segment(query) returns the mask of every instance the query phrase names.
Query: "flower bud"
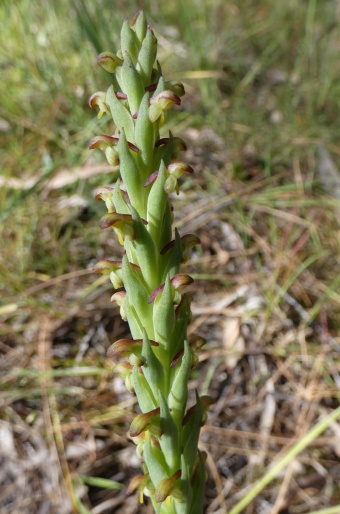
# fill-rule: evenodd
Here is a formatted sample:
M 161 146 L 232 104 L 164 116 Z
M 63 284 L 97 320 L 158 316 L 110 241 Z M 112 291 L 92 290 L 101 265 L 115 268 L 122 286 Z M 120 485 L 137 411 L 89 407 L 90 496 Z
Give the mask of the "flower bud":
M 200 404 L 201 402 L 202 414 L 202 421 L 201 425 L 202 427 L 205 423 L 207 418 L 207 412 L 210 406 L 213 402 L 213 400 L 210 396 L 206 395 L 199 397 Z M 195 412 L 197 408 L 197 404 L 194 405 L 188 409 L 183 419 L 182 424 L 184 426 L 186 425 L 191 417 Z
M 98 119 L 102 118 L 103 113 L 107 113 L 110 112 L 108 105 L 106 103 L 106 93 L 104 92 L 97 92 L 93 94 L 92 94 L 89 100 L 89 104 L 91 108 L 97 107 L 99 108 Z
M 109 275 L 112 272 L 114 272 L 122 267 L 122 261 L 120 260 L 112 260 L 106 259 L 101 261 L 100 261 L 94 266 L 93 271 L 93 272 L 97 273 L 101 273 L 105 275 Z M 140 271 L 140 267 L 137 265 L 133 263 L 129 263 L 130 266 L 134 269 L 138 271 Z
M 155 122 L 165 111 L 174 105 L 181 105 L 181 100 L 176 94 L 169 90 L 165 90 L 150 98 L 150 103 L 149 114 L 149 118 L 151 122 Z
M 115 271 L 120 268 L 121 268 L 121 261 L 115 261 L 107 259 L 100 261 L 96 264 L 92 270 L 93 272 L 97 273 L 101 273 L 105 275 L 109 275 L 110 273 Z
M 109 213 L 112 213 L 116 211 L 113 201 L 113 194 L 114 188 L 112 187 L 106 186 L 102 186 L 96 190 L 95 198 L 98 202 L 98 200 L 103 200 Z
M 124 379 L 129 375 L 132 373 L 133 367 L 129 362 L 125 361 L 123 362 L 121 362 L 114 367 L 114 371 L 117 375 L 118 374 Z
M 164 191 L 169 194 L 175 191 L 179 194 L 178 178 L 180 178 L 185 172 L 193 173 L 193 168 L 186 163 L 181 161 L 174 161 L 167 166 L 167 171 L 169 175 L 164 184 Z
M 176 160 L 177 160 L 181 152 L 187 150 L 187 147 L 184 141 L 179 137 L 173 137 L 172 140 L 173 144 L 173 148 L 171 157 L 171 161 Z M 155 147 L 156 148 L 166 145 L 170 142 L 170 138 L 168 137 L 164 137 L 166 138 L 161 138 L 156 142 Z
M 117 356 L 129 356 L 132 354 L 139 356 L 141 355 L 143 339 L 120 339 L 111 345 L 107 351 L 107 358 L 114 358 Z M 151 340 L 150 343 L 152 346 L 157 347 L 159 346 L 159 343 Z M 118 296 L 122 291 L 115 293 L 115 301 L 118 303 L 119 300 L 117 300 Z M 142 363 L 137 365 L 139 366 L 143 364 Z
M 120 138 L 112 136 L 101 134 L 92 138 L 89 144 L 89 149 L 99 149 L 105 151 L 107 148 L 117 144 Z
M 126 223 L 132 224 L 132 216 L 129 214 L 122 214 L 118 213 L 114 212 L 116 213 L 111 213 L 107 214 L 100 219 L 99 225 L 101 229 L 105 229 L 117 224 L 121 224 Z
M 130 375 L 126 376 L 124 383 L 126 388 L 129 393 L 133 394 L 135 391 L 132 378 L 132 374 L 128 374 Z M 127 321 L 126 318 L 125 321 Z M 124 319 L 123 317 L 122 319 Z
M 167 497 L 173 494 L 176 484 L 177 480 L 181 477 L 182 472 L 183 471 L 179 470 L 172 475 L 171 476 L 160 481 L 155 491 L 155 498 L 157 503 L 160 503 L 166 500 Z
M 110 276 L 110 280 L 112 284 L 114 289 L 119 289 L 123 287 L 124 285 L 122 280 L 120 276 L 116 273 L 112 271 L 109 276 Z
M 98 200 L 103 200 L 105 201 L 107 197 L 111 197 L 112 196 L 112 192 L 114 189 L 113 187 L 107 186 L 102 186 L 96 189 L 95 198 L 98 202 Z
M 163 109 L 161 110 L 166 110 L 172 106 L 175 105 L 181 105 L 181 101 L 179 97 L 176 94 L 169 90 L 165 90 L 163 91 L 162 91 L 156 95 L 150 98 L 150 106 L 157 105 L 158 105 Z
M 129 362 L 134 368 L 134 366 L 141 367 L 144 363 L 144 361 L 138 356 L 132 353 L 129 357 Z
M 118 236 L 119 241 L 122 246 L 124 243 L 124 236 L 133 239 L 134 237 L 133 223 L 132 216 L 128 214 L 122 214 L 114 212 L 115 213 L 110 213 L 101 218 L 99 225 L 101 229 L 105 229 L 111 227 L 113 227 Z
M 118 57 L 118 56 L 111 52 L 103 52 L 98 56 L 97 60 L 97 64 L 101 66 L 104 70 L 110 73 L 115 73 L 117 66 L 121 66 L 123 64 L 123 60 Z
M 105 155 L 108 162 L 111 166 L 115 167 L 119 165 L 119 155 L 113 148 L 109 147 L 108 146 L 105 150 Z
M 130 426 L 130 436 L 133 437 L 139 436 L 143 432 L 149 428 L 152 422 L 155 422 L 156 417 L 159 422 L 160 407 L 152 410 L 146 413 L 142 413 L 136 416 L 132 422 Z
M 165 193 L 170 194 L 176 191 L 176 194 L 179 194 L 179 188 L 177 179 L 173 176 L 170 175 L 166 180 L 164 184 L 164 189 Z
M 119 142 L 119 138 L 115 136 L 111 136 L 103 134 L 99 134 L 101 135 L 96 136 L 90 141 L 89 145 L 89 149 L 93 149 L 97 148 L 105 151 L 108 147 L 112 147 L 117 145 Z M 137 146 L 130 142 L 127 142 L 127 147 L 128 145 L 129 149 L 134 151 L 135 152 L 139 152 L 139 150 Z
M 140 11 L 130 20 L 129 24 L 134 30 L 138 39 L 139 43 L 143 43 L 142 42 L 145 37 L 147 30 L 148 26 L 146 16 L 144 12 L 145 11 Z
M 180 97 L 185 95 L 185 90 L 183 85 L 181 82 L 175 81 L 171 80 L 173 81 L 169 81 L 165 82 L 165 84 L 166 88 L 174 93 L 178 96 Z
M 200 240 L 199 237 L 193 234 L 187 234 L 181 237 L 181 247 L 182 251 L 181 262 L 185 262 L 189 259 L 190 255 L 190 251 L 193 246 L 200 244 Z M 169 250 L 173 248 L 175 244 L 175 240 L 173 240 L 163 247 L 160 253 L 162 255 L 166 254 Z
M 126 291 L 117 291 L 111 298 L 111 302 L 116 302 L 117 304 L 120 308 L 120 314 L 123 320 L 127 322 L 127 318 L 124 306 L 126 294 Z
M 172 176 L 173 176 L 177 179 L 184 175 L 186 173 L 193 173 L 193 168 L 186 163 L 181 161 L 174 161 L 167 166 L 167 169 L 171 177 Z
M 150 479 L 149 474 L 144 474 L 146 475 L 138 475 L 133 478 L 130 483 L 127 489 L 126 493 L 129 495 L 138 490 L 142 493 L 145 488 L 149 488 L 148 486 L 152 485 L 152 483 Z
M 113 302 L 117 303 L 118 306 L 120 306 L 124 303 L 126 296 L 126 291 L 122 290 L 115 293 L 111 296 L 111 302 Z
M 181 290 L 186 286 L 190 285 L 194 282 L 193 278 L 186 274 L 176 274 L 170 279 L 171 283 L 174 287 L 177 290 Z
M 132 374 L 133 366 L 128 362 L 125 361 L 115 365 L 114 370 L 113 370 L 115 374 L 117 374 L 124 380 L 126 389 L 132 394 L 134 393 L 134 389 L 132 381 Z
M 185 286 L 189 285 L 195 281 L 189 275 L 183 274 L 175 274 L 170 280 L 171 283 L 175 290 L 179 290 L 181 291 Z M 149 298 L 148 303 L 151 304 L 157 296 L 158 294 L 164 290 L 165 284 L 162 284 L 156 288 L 151 294 Z
M 107 358 L 114 358 L 118 356 L 129 356 L 132 352 L 136 352 L 140 353 L 141 349 L 141 343 L 137 341 L 128 339 L 120 339 L 111 345 L 107 351 Z M 139 344 L 140 348 L 137 348 Z
M 189 342 L 189 346 L 195 351 L 199 351 L 204 344 L 206 344 L 206 339 L 201 336 L 197 334 L 193 334 L 190 339 Z

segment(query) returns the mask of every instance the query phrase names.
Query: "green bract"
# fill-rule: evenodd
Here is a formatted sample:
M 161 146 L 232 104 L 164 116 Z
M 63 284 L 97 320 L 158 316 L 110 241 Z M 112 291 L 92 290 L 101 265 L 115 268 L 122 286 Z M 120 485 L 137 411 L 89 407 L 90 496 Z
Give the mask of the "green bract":
M 111 298 L 120 306 L 122 318 L 128 320 L 132 338 L 119 340 L 109 348 L 108 357 L 118 362 L 115 369 L 124 378 L 127 388 L 136 394 L 141 412 L 131 424 L 130 435 L 136 442 L 144 474 L 134 478 L 128 489 L 130 493 L 137 490 L 150 497 L 156 513 L 163 514 L 202 514 L 206 474 L 203 455 L 197 448 L 200 428 L 204 421 L 209 402 L 206 397 L 200 398 L 196 394 L 196 404 L 187 410 L 188 381 L 192 367 L 197 361 L 196 353 L 205 341 L 198 336 L 187 339 L 187 327 L 190 320 L 190 300 L 182 290 L 193 281 L 190 277 L 180 272 L 180 263 L 188 258 L 190 248 L 200 241 L 195 235 L 188 234 L 181 237 L 172 227 L 172 211 L 168 195 L 179 190 L 178 181 L 183 174 L 193 172 L 192 168 L 178 157 L 186 149 L 185 142 L 171 134 L 161 137 L 160 132 L 167 110 L 180 104 L 184 89 L 182 83 L 164 80 L 160 65 L 156 64 L 157 40 L 142 11 L 130 22 L 124 21 L 121 33 L 121 47 L 116 53 L 104 52 L 98 57 L 98 63 L 113 76 L 113 83 L 106 93 L 100 92 L 91 95 L 90 106 L 99 108 L 99 115 L 111 113 L 115 127 L 114 135 L 101 134 L 91 139 L 90 148 L 102 149 L 111 165 L 119 166 L 120 176 L 114 187 L 101 187 L 95 197 L 105 202 L 108 212 L 100 221 L 100 228 L 115 231 L 126 252 L 122 261 L 104 260 L 97 264 L 94 270 L 109 276 L 114 288 L 119 290 Z

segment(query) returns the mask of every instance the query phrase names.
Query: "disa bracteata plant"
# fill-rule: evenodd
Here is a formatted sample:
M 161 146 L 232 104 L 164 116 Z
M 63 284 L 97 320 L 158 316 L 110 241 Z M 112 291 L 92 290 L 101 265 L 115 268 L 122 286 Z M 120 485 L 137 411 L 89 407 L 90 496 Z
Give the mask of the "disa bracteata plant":
M 181 103 L 180 97 L 184 95 L 184 87 L 180 82 L 164 80 L 160 64 L 156 61 L 157 40 L 152 29 L 148 24 L 144 12 L 140 13 L 129 22 L 124 20 L 121 32 L 120 48 L 117 53 L 105 52 L 98 56 L 98 64 L 112 75 L 112 84 L 107 91 L 94 93 L 90 99 L 90 106 L 99 108 L 99 117 L 104 113 L 113 117 L 114 135 L 97 135 L 90 143 L 90 148 L 103 150 L 109 163 L 119 167 L 119 177 L 113 187 L 103 187 L 98 190 L 96 198 L 105 201 L 108 212 L 100 221 L 100 228 L 113 230 L 126 251 L 122 260 L 103 260 L 96 265 L 95 271 L 107 274 L 116 290 L 111 299 L 120 307 L 121 317 L 128 322 L 132 339 L 117 340 L 108 350 L 108 356 L 116 363 L 115 370 L 124 378 L 127 389 L 136 394 L 141 412 L 134 419 L 130 427 L 130 436 L 135 441 L 143 472 L 132 480 L 128 488 L 130 493 L 137 490 L 150 497 L 156 513 L 163 514 L 199 514 L 203 512 L 203 506 L 206 475 L 204 455 L 198 448 L 200 428 L 204 422 L 210 398 L 196 396 L 196 404 L 187 410 L 188 382 L 191 370 L 197 361 L 197 353 L 206 340 L 196 335 L 187 338 L 187 329 L 191 315 L 189 298 L 182 290 L 194 280 L 180 271 L 180 264 L 189 257 L 190 248 L 199 243 L 199 239 L 193 234 L 181 235 L 172 228 L 173 216 L 169 195 L 179 191 L 178 178 L 194 171 L 180 156 L 186 147 L 182 139 L 169 134 L 165 136 L 160 134 L 167 110 Z

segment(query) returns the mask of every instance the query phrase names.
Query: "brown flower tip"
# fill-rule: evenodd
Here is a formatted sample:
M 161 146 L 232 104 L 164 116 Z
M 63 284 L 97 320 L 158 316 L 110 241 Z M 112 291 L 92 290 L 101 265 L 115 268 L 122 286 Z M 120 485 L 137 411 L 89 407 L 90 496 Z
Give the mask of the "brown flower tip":
M 193 173 L 194 171 L 192 167 L 186 163 L 182 161 L 174 161 L 167 166 L 167 169 L 170 174 L 171 175 L 175 176 L 176 179 L 180 178 L 185 173 Z
M 102 186 L 96 189 L 95 198 L 98 202 L 100 200 L 104 200 L 108 197 L 106 196 L 111 196 L 114 189 L 113 187 L 107 186 Z
M 181 106 L 181 100 L 179 96 L 174 93 L 170 90 L 165 90 L 150 98 L 150 104 L 152 105 L 157 104 L 161 105 L 163 109 L 167 109 L 169 107 L 174 104 L 179 106 L 180 104 Z
M 135 340 L 125 339 L 120 339 L 111 345 L 107 351 L 107 354 L 106 354 L 108 358 L 113 358 L 120 355 L 124 356 L 125 355 L 130 355 L 135 350 L 139 350 L 140 353 L 141 347 L 141 343 Z M 139 346 L 140 348 L 137 347 Z
M 89 144 L 89 149 L 93 149 L 97 148 L 103 150 L 105 150 L 107 147 L 117 145 L 119 138 L 114 136 L 104 135 L 106 134 L 101 134 L 97 136 L 96 136 L 92 139 L 91 140 Z
M 170 280 L 170 281 L 172 285 L 176 290 L 180 290 L 184 287 L 194 282 L 193 278 L 186 274 L 175 274 Z M 162 284 L 156 288 L 151 294 L 149 298 L 148 303 L 151 304 L 159 293 L 163 291 L 165 284 Z
M 121 59 L 115 54 L 111 52 L 103 52 L 98 56 L 97 60 L 97 64 L 99 65 L 108 72 L 111 73 L 115 73 L 117 67 L 122 65 L 123 64 L 123 60 Z
M 114 273 L 117 269 L 121 269 L 122 265 L 122 261 L 120 260 L 115 260 L 105 259 L 101 261 L 100 261 L 96 264 L 92 270 L 95 273 L 99 273 L 108 274 L 112 272 L 113 271 Z M 130 267 L 135 270 L 140 271 L 141 271 L 141 269 L 138 265 L 129 262 Z
M 179 151 L 185 151 L 187 150 L 187 146 L 183 139 L 182 139 L 179 137 L 175 137 L 173 138 L 175 149 Z M 169 137 L 163 137 L 165 138 L 160 138 L 155 144 L 155 146 L 156 148 L 167 144 L 169 143 L 170 139 Z
M 160 503 L 166 500 L 167 497 L 171 495 L 175 487 L 176 481 L 180 478 L 182 474 L 182 470 L 177 470 L 174 474 L 167 478 L 160 481 L 155 491 L 155 499 L 157 503 Z
M 128 214 L 113 213 L 109 213 L 102 217 L 99 223 L 100 228 L 103 229 L 109 228 L 117 223 L 122 222 L 127 222 L 132 223 L 132 215 Z
M 203 395 L 205 396 L 200 397 L 200 401 L 202 408 L 202 426 L 206 420 L 206 415 L 208 410 L 210 406 L 214 403 L 212 398 L 207 395 Z M 188 409 L 182 421 L 182 426 L 185 426 L 189 420 L 196 410 L 197 406 L 197 404 L 194 405 Z
M 130 483 L 127 489 L 126 493 L 129 495 L 138 490 L 142 492 L 147 485 L 151 482 L 150 479 L 149 474 L 145 474 L 147 475 L 138 475 L 133 478 Z
M 109 274 L 113 271 L 114 273 L 117 269 L 121 269 L 122 261 L 108 260 L 110 259 L 105 259 L 101 261 L 100 261 L 94 266 L 92 270 L 94 273 L 98 273 Z
M 154 83 L 150 85 L 145 87 L 145 91 L 148 92 L 152 92 L 156 90 L 157 88 L 157 83 Z
M 146 413 L 142 413 L 136 416 L 132 422 L 130 426 L 130 437 L 136 437 L 149 428 L 150 425 L 154 420 L 160 413 L 160 408 L 158 407 Z
M 187 234 L 181 237 L 181 239 L 182 245 L 184 250 L 189 249 L 194 246 L 200 244 L 200 240 L 199 237 L 193 234 Z M 169 251 L 170 249 L 174 247 L 175 241 L 176 240 L 172 240 L 164 246 L 160 252 L 161 255 L 163 255 Z
M 99 134 L 101 135 L 96 136 L 90 141 L 89 145 L 89 149 L 93 149 L 98 148 L 102 150 L 104 150 L 108 147 L 116 146 L 119 142 L 119 138 L 116 136 L 111 136 L 103 134 Z M 133 151 L 137 153 L 139 150 L 137 146 L 130 142 L 127 142 L 128 147 Z

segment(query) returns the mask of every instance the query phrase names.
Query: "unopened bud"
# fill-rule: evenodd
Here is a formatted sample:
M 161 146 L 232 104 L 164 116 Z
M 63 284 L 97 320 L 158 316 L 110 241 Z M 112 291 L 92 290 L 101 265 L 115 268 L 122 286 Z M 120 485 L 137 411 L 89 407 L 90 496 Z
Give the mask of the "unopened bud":
M 109 186 L 102 186 L 96 190 L 95 197 L 96 200 L 102 200 L 105 202 L 108 212 L 111 213 L 115 212 L 115 208 L 112 195 L 114 188 Z
M 175 177 L 177 179 L 184 175 L 186 173 L 193 173 L 193 170 L 194 171 L 192 167 L 186 163 L 182 161 L 175 161 L 173 162 L 167 166 L 167 169 L 170 175 Z
M 177 195 L 179 193 L 178 182 L 177 180 L 174 176 L 170 175 L 165 181 L 164 185 L 164 189 L 165 193 L 170 194 L 176 191 Z
M 106 93 L 104 92 L 97 92 L 93 94 L 92 94 L 89 100 L 89 104 L 91 108 L 98 107 L 99 109 L 98 117 L 99 119 L 102 117 L 103 113 L 107 113 L 110 112 L 108 105 L 106 103 Z
M 169 90 L 165 90 L 150 98 L 150 103 L 149 114 L 149 118 L 151 122 L 155 122 L 165 111 L 174 105 L 181 105 L 181 100 L 176 94 Z
M 110 73 L 115 73 L 117 66 L 121 66 L 124 62 L 118 56 L 111 52 L 103 52 L 98 56 L 97 60 L 97 64 L 99 65 L 105 70 Z
M 105 150 L 105 155 L 107 160 L 110 165 L 115 167 L 119 165 L 119 155 L 113 148 L 109 147 L 108 146 Z
M 142 413 L 137 415 L 132 422 L 130 426 L 130 437 L 136 437 L 149 428 L 150 424 L 154 421 L 156 417 L 159 417 L 160 411 L 159 407 L 146 413 Z
M 111 298 L 111 302 L 115 302 L 120 308 L 120 314 L 123 320 L 127 322 L 127 318 L 124 306 L 126 294 L 126 291 L 117 291 Z
M 169 81 L 165 82 L 165 84 L 166 88 L 174 93 L 178 96 L 180 97 L 185 95 L 185 91 L 184 86 L 181 82 L 171 80 L 173 81 Z
M 160 503 L 166 500 L 167 497 L 173 494 L 176 484 L 177 480 L 180 478 L 182 473 L 180 469 L 174 473 L 174 474 L 167 478 L 160 481 L 155 491 L 155 499 L 157 503 Z
M 171 285 L 175 288 L 173 289 L 181 291 L 185 286 L 189 285 L 195 281 L 189 275 L 185 274 L 176 274 L 170 279 Z M 165 284 L 162 284 L 156 288 L 151 294 L 149 298 L 148 303 L 151 304 L 158 295 L 160 293 L 164 290 Z M 180 302 L 175 302 L 178 303 Z
M 202 412 L 202 421 L 201 425 L 202 427 L 205 423 L 207 418 L 207 412 L 210 406 L 213 402 L 213 400 L 210 396 L 206 395 L 203 396 L 199 398 L 201 404 Z M 193 415 L 197 408 L 197 404 L 195 404 L 187 410 L 182 422 L 182 425 L 185 426 L 191 417 Z
M 150 485 L 151 480 L 150 479 L 149 474 L 144 474 L 146 475 L 138 475 L 133 478 L 130 483 L 126 491 L 128 495 L 129 495 L 138 490 L 142 492 L 148 485 Z
M 114 212 L 116 213 L 109 213 L 102 217 L 99 223 L 99 225 L 101 229 L 105 229 L 117 224 L 121 225 L 123 223 L 127 224 L 127 223 L 131 224 L 133 223 L 132 216 L 129 214 L 122 214 L 118 213 Z
M 105 275 L 109 275 L 111 272 L 115 272 L 116 270 L 121 268 L 122 262 L 123 261 L 117 261 L 106 259 L 101 261 L 100 261 L 94 266 L 93 271 L 93 272 L 97 273 L 101 273 Z
M 120 276 L 116 273 L 112 271 L 110 274 L 110 280 L 114 288 L 114 289 L 118 289 L 122 287 L 124 285 L 122 280 Z
M 103 134 L 99 134 L 101 135 L 96 136 L 90 141 L 89 145 L 89 149 L 93 149 L 97 148 L 102 150 L 106 150 L 107 147 L 112 147 L 117 145 L 120 139 L 116 136 L 111 136 Z M 139 150 L 137 146 L 130 142 L 127 142 L 128 147 L 135 152 L 139 152 Z

